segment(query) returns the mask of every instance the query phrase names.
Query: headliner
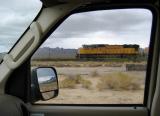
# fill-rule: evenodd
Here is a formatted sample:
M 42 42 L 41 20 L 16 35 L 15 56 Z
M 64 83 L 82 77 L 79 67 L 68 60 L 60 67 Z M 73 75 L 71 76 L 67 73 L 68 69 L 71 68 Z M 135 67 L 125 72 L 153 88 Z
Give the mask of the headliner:
M 133 4 L 142 3 L 155 3 L 159 1 L 157 0 L 41 0 L 43 4 L 47 7 L 54 6 L 55 5 L 67 3 L 78 2 L 86 4 L 90 3 L 88 4 L 103 3 L 135 3 Z

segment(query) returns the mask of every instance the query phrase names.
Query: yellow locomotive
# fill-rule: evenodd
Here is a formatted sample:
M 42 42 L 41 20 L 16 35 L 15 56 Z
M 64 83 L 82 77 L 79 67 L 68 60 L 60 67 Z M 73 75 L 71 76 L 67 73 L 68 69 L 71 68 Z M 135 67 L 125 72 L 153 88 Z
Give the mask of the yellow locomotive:
M 78 52 L 77 54 L 78 58 L 111 58 L 113 57 L 120 58 L 137 56 L 139 53 L 139 45 L 134 44 L 130 45 L 125 44 L 123 45 L 116 45 L 100 44 L 94 44 L 92 45 L 83 45 L 80 49 L 79 47 Z

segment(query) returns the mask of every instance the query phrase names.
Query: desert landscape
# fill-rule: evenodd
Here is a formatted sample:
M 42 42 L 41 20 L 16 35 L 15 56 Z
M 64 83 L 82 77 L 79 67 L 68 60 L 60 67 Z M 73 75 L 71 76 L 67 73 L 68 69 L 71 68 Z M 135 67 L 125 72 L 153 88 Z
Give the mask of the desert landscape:
M 145 75 L 146 71 L 127 71 L 126 68 L 126 64 L 132 63 L 134 62 L 109 62 L 87 61 L 37 61 L 33 61 L 31 65 L 35 67 L 40 66 L 54 66 L 57 71 L 59 83 L 59 93 L 58 97 L 47 101 L 40 101 L 37 103 L 56 104 L 141 104 L 143 103 L 144 95 L 144 91 Z M 138 62 L 140 63 L 135 63 L 138 64 L 145 64 L 145 62 Z

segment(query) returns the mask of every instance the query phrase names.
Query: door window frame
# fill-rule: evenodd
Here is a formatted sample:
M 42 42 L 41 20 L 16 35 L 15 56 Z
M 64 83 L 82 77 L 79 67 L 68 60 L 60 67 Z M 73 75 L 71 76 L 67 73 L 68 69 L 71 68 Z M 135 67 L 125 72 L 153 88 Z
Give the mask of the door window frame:
M 144 9 L 149 10 L 152 14 L 152 23 L 150 39 L 149 50 L 148 58 L 147 63 L 146 78 L 145 82 L 144 95 L 144 99 L 143 104 L 56 104 L 58 103 L 52 104 L 45 104 L 39 103 L 37 104 L 33 103 L 30 104 L 34 105 L 38 105 L 55 106 L 90 106 L 111 107 L 146 107 L 147 105 L 148 100 L 149 92 L 151 77 L 151 73 L 153 58 L 153 53 L 155 42 L 155 38 L 157 23 L 157 17 L 158 17 L 156 8 L 154 6 L 147 4 L 143 5 L 145 4 L 138 5 L 140 4 L 132 4 L 134 5 L 129 4 L 117 5 L 112 4 L 107 5 L 108 4 L 104 5 L 93 5 L 83 6 L 76 9 L 72 11 L 67 15 L 63 18 L 57 22 L 57 24 L 50 29 L 48 33 L 44 36 L 43 35 L 42 41 L 39 46 L 39 48 L 57 28 L 58 27 L 69 17 L 74 14 L 79 13 L 101 10 L 107 10 L 130 9 Z M 36 52 L 38 48 L 34 51 L 34 53 Z M 158 62 L 157 65 L 158 67 Z M 156 44 L 158 44 L 157 42 Z M 32 55 L 33 57 L 33 54 Z M 158 61 L 158 58 L 157 59 Z

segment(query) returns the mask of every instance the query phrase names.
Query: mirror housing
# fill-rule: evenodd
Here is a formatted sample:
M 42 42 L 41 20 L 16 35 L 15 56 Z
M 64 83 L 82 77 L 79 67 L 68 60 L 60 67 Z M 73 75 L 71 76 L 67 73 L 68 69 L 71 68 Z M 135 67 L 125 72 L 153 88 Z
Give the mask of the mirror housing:
M 51 99 L 57 97 L 59 92 L 58 81 L 57 73 L 55 69 L 56 68 L 50 67 L 37 67 L 39 68 L 35 68 L 31 70 L 31 94 L 32 102 L 35 102 L 39 100 L 43 100 L 43 101 Z

